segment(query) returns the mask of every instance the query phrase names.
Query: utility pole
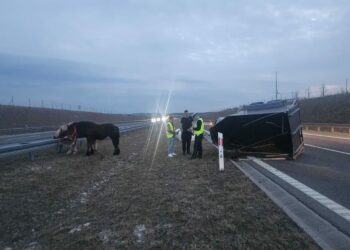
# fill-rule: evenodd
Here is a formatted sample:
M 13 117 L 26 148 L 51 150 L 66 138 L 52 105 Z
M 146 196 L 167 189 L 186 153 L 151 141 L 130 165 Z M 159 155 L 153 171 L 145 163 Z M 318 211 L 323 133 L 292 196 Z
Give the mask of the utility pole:
M 278 92 L 277 77 L 277 73 L 276 71 L 275 78 L 275 100 L 279 99 L 278 98 Z
M 346 79 L 346 87 L 345 92 L 347 95 L 348 91 L 348 79 Z

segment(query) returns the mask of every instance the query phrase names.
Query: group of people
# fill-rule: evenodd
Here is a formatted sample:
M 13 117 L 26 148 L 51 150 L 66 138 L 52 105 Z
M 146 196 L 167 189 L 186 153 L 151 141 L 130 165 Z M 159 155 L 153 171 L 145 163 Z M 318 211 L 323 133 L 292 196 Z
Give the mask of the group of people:
M 202 158 L 202 144 L 204 129 L 204 122 L 202 118 L 197 114 L 190 116 L 188 110 L 184 110 L 184 115 L 181 119 L 181 133 L 182 149 L 183 155 L 187 155 L 191 155 L 190 159 Z M 166 127 L 167 142 L 168 150 L 168 157 L 171 158 L 176 155 L 175 150 L 175 143 L 177 131 L 174 124 L 174 116 L 169 116 Z M 195 136 L 194 145 L 192 155 L 191 154 L 191 141 L 193 135 Z

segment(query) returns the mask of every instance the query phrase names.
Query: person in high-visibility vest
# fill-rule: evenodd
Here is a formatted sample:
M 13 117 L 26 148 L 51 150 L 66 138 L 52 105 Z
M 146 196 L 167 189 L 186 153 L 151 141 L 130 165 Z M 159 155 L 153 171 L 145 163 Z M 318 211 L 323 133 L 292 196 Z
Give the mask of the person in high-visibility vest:
M 195 135 L 194 148 L 193 153 L 191 159 L 200 158 L 201 160 L 202 156 L 202 143 L 204 131 L 204 122 L 202 118 L 197 114 L 196 114 L 192 117 L 194 118 L 195 126 L 193 126 L 193 134 Z
M 173 116 L 169 116 L 166 127 L 167 144 L 168 152 L 168 157 L 171 158 L 175 156 L 176 155 L 175 150 L 175 137 L 176 133 L 174 124 L 174 120 Z

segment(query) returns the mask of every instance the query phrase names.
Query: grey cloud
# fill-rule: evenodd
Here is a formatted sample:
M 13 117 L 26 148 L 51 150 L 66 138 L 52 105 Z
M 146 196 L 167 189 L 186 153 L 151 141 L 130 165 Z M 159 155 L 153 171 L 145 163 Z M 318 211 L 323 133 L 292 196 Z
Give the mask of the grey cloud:
M 31 0 L 25 1 L 13 0 L 0 3 L 0 53 L 16 54 L 21 56 L 7 61 L 0 55 L 0 86 L 7 86 L 7 93 L 13 92 L 10 85 L 16 83 L 39 84 L 47 96 L 56 89 L 48 84 L 75 83 L 76 91 L 81 90 L 80 102 L 88 102 L 92 96 L 99 106 L 118 104 L 115 109 L 121 112 L 142 112 L 144 107 L 154 107 L 156 102 L 163 102 L 168 90 L 173 89 L 171 110 L 181 110 L 191 105 L 194 109 L 211 110 L 212 106 L 233 106 L 249 102 L 255 99 L 268 100 L 273 94 L 274 71 L 279 71 L 281 92 L 289 93 L 322 82 L 341 83 L 348 75 L 349 62 L 339 59 L 350 57 L 348 46 L 350 33 L 348 18 L 350 11 L 350 3 L 344 0 L 282 1 L 234 1 L 230 0 L 212 1 L 207 0 L 193 1 L 182 0 L 176 1 L 147 0 L 141 1 L 85 1 Z M 206 97 L 211 100 L 200 105 L 197 100 Z M 17 58 L 28 56 L 24 61 Z M 38 57 L 51 59 L 33 59 Z

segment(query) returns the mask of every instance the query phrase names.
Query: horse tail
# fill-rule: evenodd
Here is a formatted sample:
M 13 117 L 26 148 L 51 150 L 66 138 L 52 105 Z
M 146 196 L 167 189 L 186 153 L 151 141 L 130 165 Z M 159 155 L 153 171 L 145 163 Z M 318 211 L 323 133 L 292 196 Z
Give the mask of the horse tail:
M 120 134 L 119 127 L 115 126 L 114 125 L 113 132 L 112 139 L 111 137 L 114 147 L 114 153 L 115 155 L 119 155 L 120 153 L 119 144 L 119 140 Z

